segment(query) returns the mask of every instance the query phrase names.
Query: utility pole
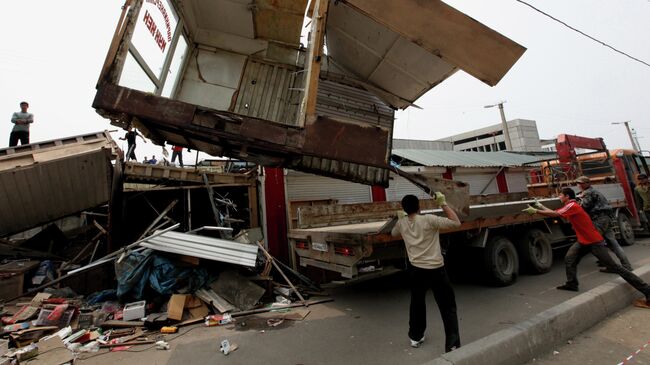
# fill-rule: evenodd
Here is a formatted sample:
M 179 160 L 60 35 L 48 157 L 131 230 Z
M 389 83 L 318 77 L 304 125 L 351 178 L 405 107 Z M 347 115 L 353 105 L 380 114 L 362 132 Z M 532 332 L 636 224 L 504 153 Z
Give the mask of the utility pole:
M 503 132 L 506 146 L 506 150 L 512 150 L 512 146 L 507 123 L 505 116 L 503 105 L 506 101 L 503 101 L 496 104 L 483 106 L 485 107 L 483 108 L 491 108 L 497 106 L 498 106 L 500 113 Z
M 626 128 L 632 147 L 632 149 L 636 151 L 637 152 L 639 152 L 639 149 L 635 140 L 632 133 L 631 129 L 629 125 L 630 121 L 626 121 L 622 122 L 612 122 L 611 124 L 617 125 L 620 124 L 624 124 Z

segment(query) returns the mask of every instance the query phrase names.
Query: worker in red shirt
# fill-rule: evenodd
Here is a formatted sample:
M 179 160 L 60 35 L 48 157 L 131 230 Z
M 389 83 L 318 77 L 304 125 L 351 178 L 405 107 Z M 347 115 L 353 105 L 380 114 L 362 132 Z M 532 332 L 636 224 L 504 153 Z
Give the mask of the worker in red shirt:
M 176 158 L 178 158 L 180 167 L 184 167 L 182 154 L 183 148 L 182 146 L 178 146 L 174 145 L 172 148 L 172 156 L 171 160 L 172 164 L 175 162 Z
M 569 249 L 565 257 L 567 282 L 556 288 L 561 290 L 578 291 L 579 285 L 577 277 L 577 266 L 582 258 L 589 253 L 597 257 L 608 269 L 618 274 L 626 281 L 645 295 L 645 304 L 650 306 L 650 286 L 635 274 L 616 263 L 610 255 L 604 239 L 595 227 L 589 216 L 575 200 L 575 191 L 570 188 L 563 188 L 558 197 L 564 205 L 556 210 L 551 210 L 538 203 L 533 207 L 529 207 L 523 210 L 530 215 L 539 214 L 550 217 L 561 217 L 568 220 L 576 234 L 577 240 Z

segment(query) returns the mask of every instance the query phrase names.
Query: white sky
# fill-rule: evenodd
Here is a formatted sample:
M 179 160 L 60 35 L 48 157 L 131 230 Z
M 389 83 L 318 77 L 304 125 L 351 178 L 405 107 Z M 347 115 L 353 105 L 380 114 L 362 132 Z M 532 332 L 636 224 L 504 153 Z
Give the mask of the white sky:
M 449 4 L 526 47 L 527 51 L 496 87 L 489 87 L 461 71 L 415 102 L 424 110 L 411 108 L 397 114 L 395 138 L 436 139 L 500 122 L 497 108 L 483 109 L 484 105 L 506 100 L 505 111 L 507 119 L 536 119 L 541 138 L 550 138 L 562 133 L 604 138 L 610 148 L 630 146 L 624 126 L 609 123 L 629 120 L 637 132 L 642 149 L 650 149 L 650 68 L 615 53 L 512 0 L 471 1 L 449 0 Z M 106 129 L 116 129 L 91 108 L 97 79 L 124 1 L 88 0 L 53 1 L 21 0 L 3 2 L 2 9 L 5 16 L 0 25 L 2 40 L 0 44 L 0 117 L 4 116 L 6 123 L 0 130 L 0 146 L 7 146 L 11 127 L 10 118 L 21 100 L 27 100 L 36 119 L 31 128 L 32 142 Z M 650 63 L 650 0 L 630 0 L 623 2 L 596 0 L 530 0 L 529 2 L 581 30 Z M 160 159 L 160 148 L 138 141 L 138 158 L 155 153 Z M 185 162 L 193 161 L 195 156 L 185 153 Z

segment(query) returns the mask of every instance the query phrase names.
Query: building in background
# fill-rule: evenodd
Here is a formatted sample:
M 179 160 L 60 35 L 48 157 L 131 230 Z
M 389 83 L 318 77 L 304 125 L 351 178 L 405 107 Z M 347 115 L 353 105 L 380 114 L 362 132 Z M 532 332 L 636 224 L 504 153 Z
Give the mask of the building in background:
M 464 151 L 487 152 L 501 151 L 506 150 L 505 138 L 503 132 L 502 126 L 500 123 L 471 131 L 447 137 L 435 141 L 433 142 L 451 143 L 454 151 Z M 510 137 L 513 151 L 529 151 L 533 152 L 542 150 L 537 126 L 535 120 L 515 119 L 507 122 Z

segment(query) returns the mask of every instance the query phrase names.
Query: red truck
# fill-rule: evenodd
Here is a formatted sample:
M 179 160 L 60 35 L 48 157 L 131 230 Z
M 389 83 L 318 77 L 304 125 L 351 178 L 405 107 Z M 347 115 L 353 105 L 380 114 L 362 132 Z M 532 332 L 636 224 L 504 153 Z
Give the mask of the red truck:
M 622 245 L 633 245 L 635 232 L 642 232 L 642 226 L 632 191 L 632 183 L 639 172 L 649 172 L 645 159 L 632 151 L 615 150 L 610 153 L 602 140 L 560 134 L 557 140 L 558 157 L 551 160 L 540 161 L 531 168 L 528 194 L 501 194 L 471 197 L 469 215 L 463 218 L 460 228 L 441 232 L 441 242 L 453 251 L 458 248 L 470 253 L 461 263 L 467 265 L 469 259 L 483 267 L 485 276 L 491 284 L 505 286 L 515 282 L 520 270 L 540 274 L 550 271 L 554 249 L 568 245 L 574 238 L 574 232 L 563 220 L 529 216 L 520 212 L 536 197 L 552 209 L 560 206 L 559 200 L 553 197 L 563 186 L 575 186 L 575 178 L 584 174 L 592 178 L 596 189 L 604 193 L 616 211 L 617 229 Z M 298 228 L 289 230 L 290 245 L 295 255 L 295 266 L 319 268 L 339 275 L 344 282 L 393 272 L 404 267 L 405 253 L 402 241 L 391 237 L 389 230 L 394 212 L 401 209 L 397 201 L 358 204 L 325 205 L 300 208 L 298 212 Z M 423 214 L 440 214 L 430 199 L 422 202 Z M 581 154 L 580 149 L 591 150 Z

